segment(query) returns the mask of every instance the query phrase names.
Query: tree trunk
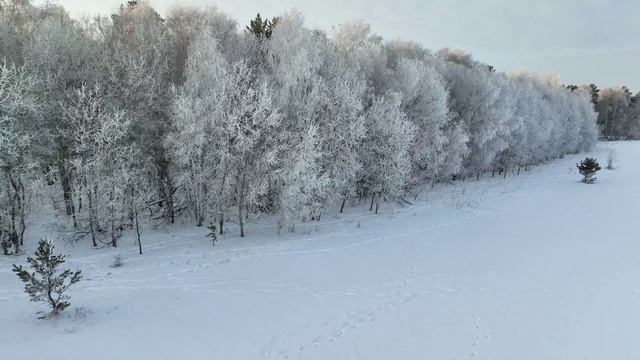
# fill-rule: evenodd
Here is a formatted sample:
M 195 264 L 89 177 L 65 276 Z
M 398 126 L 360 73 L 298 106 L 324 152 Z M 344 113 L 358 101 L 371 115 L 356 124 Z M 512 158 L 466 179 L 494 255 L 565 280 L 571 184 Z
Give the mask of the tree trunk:
M 78 207 L 77 212 L 80 213 L 82 212 L 83 205 L 82 202 L 82 194 L 84 190 L 82 187 L 83 186 L 80 186 L 77 191 L 78 197 Z
M 343 198 L 342 205 L 341 203 L 340 213 L 344 213 L 343 212 L 346 202 L 346 198 Z
M 378 214 L 379 205 L 381 196 L 381 193 L 378 193 L 378 197 L 376 202 L 375 213 L 376 214 Z
M 373 209 L 373 208 L 375 197 L 375 195 L 377 194 L 373 193 L 371 202 L 369 211 L 372 211 Z
M 223 236 L 224 230 L 223 232 L 224 218 L 224 205 L 221 204 L 223 204 L 226 197 L 224 195 L 224 184 L 226 183 L 226 179 L 228 175 L 228 166 L 225 165 L 225 167 L 223 173 L 222 180 L 219 187 L 219 193 L 218 191 L 219 197 L 218 201 L 219 203 L 219 234 Z
M 15 193 L 15 185 L 14 180 L 11 174 L 8 174 L 10 182 L 12 183 L 12 187 L 14 191 L 11 202 L 11 210 L 10 214 L 11 220 L 11 232 L 10 236 L 12 244 L 15 246 L 15 253 L 17 254 L 19 250 L 19 244 L 20 244 L 16 226 L 17 204 L 20 201 L 17 197 L 17 193 Z
M 240 184 L 239 188 L 238 205 L 239 219 L 240 231 L 240 235 L 243 239 L 245 235 L 244 230 L 244 224 L 243 211 L 246 181 L 246 158 L 244 161 L 244 168 L 242 171 Z
M 111 234 L 112 246 L 115 248 L 117 248 L 118 244 L 117 243 L 117 238 L 115 234 L 115 221 L 112 217 L 111 222 Z
M 165 215 L 169 223 L 172 224 L 175 222 L 175 207 L 173 195 L 175 191 L 172 179 L 169 173 L 168 165 L 168 161 L 161 159 L 158 165 L 159 169 L 157 175 L 157 180 L 159 184 L 160 192 L 160 196 L 162 201 L 158 203 L 160 207 L 165 207 Z
M 109 197 L 110 202 L 109 206 L 110 216 L 111 238 L 113 247 L 116 248 L 118 244 L 117 243 L 117 237 L 115 233 L 115 211 L 113 203 L 113 196 L 114 190 L 113 187 Z
M 92 243 L 93 247 L 98 247 L 95 234 L 96 232 L 95 220 L 95 216 L 93 200 L 91 189 L 87 189 L 87 197 L 89 209 L 89 221 Z
M 506 178 L 507 176 L 508 171 L 508 167 L 506 167 L 504 171 L 504 177 L 502 178 Z
M 21 180 L 18 180 L 21 191 L 20 192 L 21 199 L 20 206 L 20 245 L 23 246 L 24 244 L 24 234 L 26 230 L 25 216 L 25 208 L 26 204 L 25 193 L 24 185 Z
M 13 194 L 10 196 L 11 200 L 11 225 L 12 237 L 14 237 L 14 244 L 16 247 L 16 253 L 18 250 L 18 246 L 22 246 L 24 243 L 24 234 L 26 229 L 25 218 L 25 195 L 24 186 L 20 178 L 14 176 L 11 169 L 8 169 L 6 175 L 10 183 Z M 19 221 L 19 225 L 15 224 Z
M 49 303 L 52 308 L 52 315 L 58 315 L 59 311 L 58 312 L 57 302 L 59 301 L 54 300 L 52 296 L 52 288 L 50 283 L 48 286 L 47 293 L 47 295 Z
M 143 253 L 143 251 L 141 241 L 141 237 L 139 228 L 138 213 L 137 209 L 134 210 L 135 223 L 136 233 L 139 251 L 139 254 L 142 255 Z
M 60 176 L 60 180 L 63 192 L 63 196 L 67 215 L 72 216 L 73 222 L 74 227 L 77 227 L 77 223 L 74 204 L 73 199 L 73 191 L 72 189 L 70 175 L 66 165 L 65 160 L 60 160 L 58 163 L 58 169 Z
M 168 215 L 170 223 L 173 224 L 175 223 L 175 208 L 173 196 L 174 191 L 172 183 L 169 179 L 167 184 L 168 188 L 166 200 Z
M 241 203 L 239 202 L 238 208 L 239 214 L 239 220 L 240 232 L 240 236 L 243 238 L 245 236 L 244 231 L 244 222 L 242 214 L 242 209 L 243 207 Z

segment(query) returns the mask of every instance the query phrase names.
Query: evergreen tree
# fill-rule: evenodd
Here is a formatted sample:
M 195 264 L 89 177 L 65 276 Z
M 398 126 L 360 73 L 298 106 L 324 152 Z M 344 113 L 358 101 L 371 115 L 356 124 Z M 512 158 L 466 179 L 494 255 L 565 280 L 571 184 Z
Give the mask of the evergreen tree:
M 35 252 L 35 258 L 29 257 L 27 260 L 35 272 L 30 272 L 21 266 L 14 265 L 13 270 L 20 279 L 25 283 L 25 292 L 31 297 L 31 301 L 36 302 L 47 302 L 51 308 L 51 313 L 39 317 L 42 319 L 48 317 L 57 315 L 70 305 L 69 301 L 70 297 L 66 293 L 70 287 L 80 281 L 81 277 L 81 271 L 73 272 L 67 269 L 61 272 L 57 268 L 65 262 L 65 255 L 55 255 L 54 252 L 55 247 L 49 239 L 44 239 L 39 242 L 39 246 Z
M 595 107 L 598 103 L 599 97 L 599 93 L 600 91 L 596 84 L 591 83 L 593 84 L 589 84 L 588 87 L 590 91 L 592 103 L 593 103 Z
M 595 182 L 596 178 L 594 177 L 597 171 L 602 170 L 596 159 L 592 158 L 587 158 L 576 165 L 581 175 L 583 175 L 583 182 L 589 184 Z
M 209 231 L 206 236 L 206 237 L 211 239 L 212 243 L 212 246 L 215 246 L 216 241 L 218 240 L 217 235 L 217 227 L 214 223 L 210 223 L 207 227 L 207 228 Z
M 279 19 L 278 17 L 275 17 L 270 20 L 269 19 L 263 20 L 259 12 L 254 19 L 250 21 L 250 25 L 246 27 L 246 30 L 254 35 L 256 38 L 261 39 L 265 38 L 270 39 L 274 29 L 278 23 Z

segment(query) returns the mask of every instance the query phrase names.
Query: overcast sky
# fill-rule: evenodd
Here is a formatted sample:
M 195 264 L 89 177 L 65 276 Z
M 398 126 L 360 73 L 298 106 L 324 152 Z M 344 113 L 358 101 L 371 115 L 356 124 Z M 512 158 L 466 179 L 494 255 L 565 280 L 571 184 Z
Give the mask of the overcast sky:
M 214 5 L 243 25 L 258 12 L 269 17 L 280 14 L 292 8 L 298 9 L 305 15 L 309 26 L 326 30 L 339 23 L 354 20 L 363 20 L 371 24 L 374 31 L 387 39 L 401 38 L 416 41 L 431 49 L 454 47 L 468 49 L 478 59 L 507 72 L 526 71 L 556 74 L 562 82 L 580 84 L 594 82 L 601 87 L 626 84 L 635 92 L 640 91 L 640 0 L 297 0 L 272 0 L 268 1 L 246 0 L 181 0 L 180 4 L 204 6 Z M 75 16 L 86 14 L 109 14 L 125 0 L 56 0 Z M 163 15 L 177 0 L 150 0 L 154 7 Z

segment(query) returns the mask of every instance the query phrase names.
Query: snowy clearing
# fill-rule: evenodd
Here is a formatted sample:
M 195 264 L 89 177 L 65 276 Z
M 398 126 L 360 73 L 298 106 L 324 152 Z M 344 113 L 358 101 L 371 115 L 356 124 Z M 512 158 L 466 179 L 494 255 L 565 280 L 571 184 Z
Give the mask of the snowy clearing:
M 615 149 L 617 170 L 602 170 L 595 185 L 582 184 L 575 165 L 585 154 L 566 157 L 515 176 L 491 178 L 491 174 L 424 192 L 413 207 L 382 205 L 380 216 L 372 215 L 364 203 L 339 216 L 325 216 L 321 222 L 298 226 L 296 234 L 279 236 L 270 220 L 247 226 L 247 238 L 240 240 L 234 228 L 213 247 L 205 237 L 206 229 L 187 226 L 167 232 L 144 233 L 145 255 L 139 256 L 133 239 L 123 239 L 121 248 L 92 250 L 88 241 L 74 247 L 58 244 L 68 255 L 68 267 L 82 269 L 85 278 L 71 291 L 72 305 L 60 318 L 50 321 L 36 320 L 36 311 L 45 309 L 42 304 L 29 303 L 22 284 L 10 270 L 12 262 L 22 263 L 26 257 L 0 257 L 0 352 L 2 359 L 353 359 L 635 359 L 640 358 L 640 347 L 636 338 L 640 330 L 640 245 L 636 226 L 640 201 L 640 142 L 601 143 L 592 154 L 604 164 L 609 148 Z M 39 234 L 52 235 L 41 229 L 29 235 L 25 250 L 31 254 Z M 116 269 L 111 266 L 115 254 L 121 254 L 124 264 Z

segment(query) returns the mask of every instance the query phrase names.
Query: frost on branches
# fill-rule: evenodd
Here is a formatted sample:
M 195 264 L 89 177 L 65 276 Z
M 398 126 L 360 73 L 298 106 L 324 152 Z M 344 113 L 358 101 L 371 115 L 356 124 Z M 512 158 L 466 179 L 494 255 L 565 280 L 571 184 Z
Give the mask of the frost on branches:
M 37 7 L 26 1 L 16 4 L 25 17 L 0 16 L 0 99 L 0 235 L 5 253 L 16 253 L 24 239 L 31 198 L 47 194 L 69 239 L 89 241 L 93 246 L 118 246 L 122 234 L 133 233 L 142 252 L 141 232 L 145 226 L 170 225 L 178 220 L 200 226 L 215 224 L 219 236 L 234 228 L 244 237 L 247 223 L 266 215 L 276 218 L 282 231 L 294 231 L 296 223 L 320 220 L 326 211 L 345 211 L 359 200 L 370 199 L 369 208 L 378 212 L 385 201 L 402 200 L 406 194 L 428 184 L 524 167 L 590 149 L 598 138 L 598 124 L 606 138 L 639 137 L 640 101 L 627 89 L 604 89 L 561 85 L 554 79 L 528 74 L 506 74 L 476 60 L 465 51 L 446 49 L 433 53 L 417 44 L 399 40 L 386 42 L 362 22 L 342 23 L 329 34 L 306 27 L 303 15 L 294 11 L 266 20 L 258 16 L 242 27 L 219 10 L 177 6 L 164 19 L 146 2 L 132 2 L 118 9 L 113 16 L 80 23 L 70 18 L 60 5 Z

